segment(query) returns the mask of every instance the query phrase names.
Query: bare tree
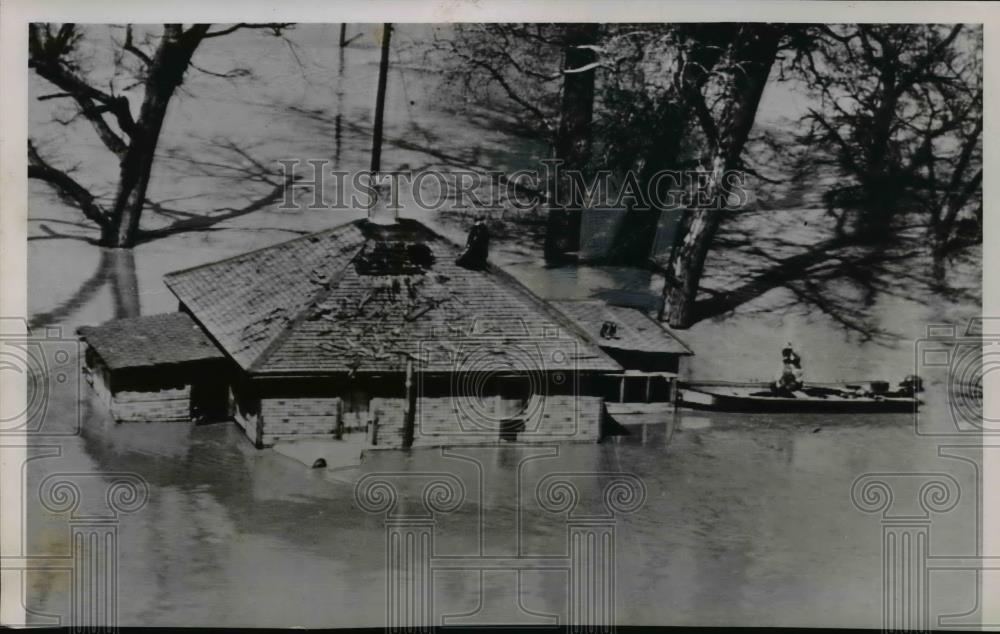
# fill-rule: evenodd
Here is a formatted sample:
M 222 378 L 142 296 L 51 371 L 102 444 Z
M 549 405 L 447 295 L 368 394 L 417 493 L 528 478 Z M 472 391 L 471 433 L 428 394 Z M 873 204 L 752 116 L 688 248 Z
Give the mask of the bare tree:
M 759 103 L 783 38 L 788 31 L 782 24 L 745 24 L 740 26 L 706 81 L 701 75 L 706 70 L 680 73 L 678 90 L 690 100 L 710 149 L 704 204 L 686 209 L 680 221 L 671 253 L 664 269 L 665 282 L 659 318 L 678 328 L 688 328 L 694 321 L 694 307 L 706 257 L 728 204 L 724 175 L 741 166 L 741 154 L 753 125 Z
M 540 135 L 548 143 L 553 143 L 558 129 L 559 100 L 562 74 L 564 30 L 561 24 L 486 23 L 482 24 L 457 24 L 443 35 L 436 33 L 430 52 L 438 55 L 450 84 L 470 103 L 513 116 L 521 130 Z
M 736 24 L 715 23 L 676 25 L 616 25 L 602 44 L 606 67 L 599 97 L 597 166 L 614 174 L 616 185 L 623 188 L 630 177 L 643 189 L 660 171 L 689 169 L 697 165 L 705 152 L 706 139 L 698 122 L 708 111 L 702 90 L 729 44 L 739 31 Z M 657 207 L 657 200 L 646 200 L 644 205 L 629 207 L 608 256 L 612 261 L 639 266 L 655 265 L 657 254 L 652 254 L 661 214 L 666 211 Z
M 522 130 L 535 135 L 548 145 L 550 157 L 562 160 L 562 171 L 583 171 L 591 164 L 597 70 L 601 65 L 597 52 L 604 27 L 596 23 L 568 23 L 564 24 L 459 24 L 444 37 L 435 38 L 434 50 L 443 54 L 449 77 L 472 103 L 512 116 Z M 538 195 L 539 200 L 548 200 L 548 213 L 544 249 L 547 260 L 558 260 L 579 246 L 579 209 L 556 196 L 557 186 L 553 179 Z
M 814 26 L 810 45 L 799 50 L 795 66 L 820 103 L 805 117 L 810 129 L 800 140 L 818 150 L 826 149 L 841 181 L 825 194 L 831 213 L 840 213 L 840 228 L 853 230 L 853 240 L 884 243 L 893 240 L 894 222 L 915 210 L 923 216 L 936 251 L 944 252 L 956 243 L 960 212 L 981 210 L 982 155 L 981 138 L 983 128 L 982 91 L 981 27 L 957 25 L 862 24 Z M 816 163 L 825 163 L 819 153 Z
M 775 54 L 782 50 L 792 51 L 793 61 L 780 69 L 797 68 L 817 93 L 819 105 L 807 114 L 808 133 L 797 138 L 815 165 L 831 164 L 840 178 L 824 197 L 833 211 L 840 212 L 837 235 L 759 275 L 749 286 L 695 302 L 706 255 L 722 219 L 725 202 L 715 197 L 711 207 L 686 210 L 668 263 L 661 316 L 677 327 L 684 327 L 778 283 L 796 292 L 797 284 L 809 284 L 815 266 L 829 267 L 830 254 L 838 254 L 857 270 L 868 270 L 891 259 L 880 251 L 852 251 L 852 246 L 875 242 L 887 246 L 913 244 L 894 233 L 908 227 L 896 221 L 905 216 L 926 224 L 937 255 L 971 239 L 964 217 L 981 228 L 982 128 L 981 30 L 964 31 L 962 25 L 805 25 L 767 34 L 765 39 L 740 45 L 738 37 L 712 73 L 716 78 L 703 85 L 687 84 L 706 143 L 713 151 L 709 192 L 716 186 L 718 171 L 742 167 L 739 155 Z M 831 314 L 840 309 L 837 301 L 821 294 L 822 285 L 810 285 L 809 300 Z M 721 114 L 715 115 L 702 105 L 722 103 Z M 854 215 L 853 233 L 844 231 L 849 212 Z M 842 275 L 844 265 L 830 268 L 831 275 Z M 912 250 L 903 249 L 903 260 L 913 257 Z M 719 71 L 735 66 L 737 73 Z M 707 97 L 699 103 L 698 92 Z
M 706 256 L 726 205 L 722 175 L 741 166 L 741 154 L 751 129 L 759 100 L 786 29 L 781 25 L 719 23 L 703 25 L 624 25 L 586 31 L 575 25 L 472 25 L 445 42 L 448 51 L 465 64 L 464 87 L 480 93 L 490 86 L 548 140 L 558 158 L 572 159 L 574 168 L 610 168 L 620 175 L 631 175 L 641 188 L 658 171 L 697 164 L 699 158 L 708 158 L 708 205 L 685 211 L 669 261 L 655 263 L 668 277 L 660 316 L 676 326 L 689 326 Z M 659 212 L 630 209 L 626 222 L 628 252 L 639 254 L 646 265 Z M 554 244 L 574 229 L 558 208 L 547 234 L 547 252 L 556 251 Z M 554 53 L 562 60 L 562 71 L 552 71 Z
M 28 176 L 48 183 L 60 197 L 79 208 L 87 218 L 101 229 L 101 246 L 131 248 L 137 237 L 158 141 L 171 98 L 182 83 L 195 51 L 204 40 L 223 36 L 242 29 L 264 29 L 279 36 L 289 24 L 238 24 L 214 29 L 209 24 L 164 24 L 159 35 L 137 44 L 131 24 L 127 26 L 117 56 L 130 55 L 137 65 L 136 82 L 145 89 L 138 113 L 133 113 L 127 98 L 113 89 L 105 90 L 83 73 L 80 46 L 85 34 L 76 24 L 29 24 L 29 67 L 60 91 L 39 99 L 67 98 L 74 102 L 79 114 L 89 122 L 106 148 L 115 156 L 119 167 L 119 178 L 113 202 L 107 207 L 66 171 L 59 169 L 43 158 L 32 141 L 28 142 Z

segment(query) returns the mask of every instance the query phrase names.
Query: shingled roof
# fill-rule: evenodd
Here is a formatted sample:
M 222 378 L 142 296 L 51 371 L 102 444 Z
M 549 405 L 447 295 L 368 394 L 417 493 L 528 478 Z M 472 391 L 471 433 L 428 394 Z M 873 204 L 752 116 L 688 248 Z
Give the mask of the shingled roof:
M 110 321 L 98 326 L 86 326 L 78 329 L 78 334 L 101 358 L 110 369 L 137 368 L 225 358 L 222 354 L 193 320 L 185 313 L 167 313 Z
M 385 227 L 361 220 L 233 258 L 167 275 L 165 283 L 206 330 L 243 369 L 260 374 L 299 374 L 403 371 L 409 358 L 421 371 L 536 371 L 543 370 L 618 371 L 621 367 L 596 346 L 574 324 L 507 275 L 491 267 L 478 272 L 454 264 L 460 248 L 412 219 Z
M 657 322 L 641 311 L 632 308 L 609 305 L 599 300 L 586 300 L 584 301 L 563 301 L 553 302 L 554 306 L 564 313 L 586 332 L 593 341 L 602 347 L 630 351 L 691 355 L 695 354 L 665 326 Z M 614 322 L 618 327 L 613 338 L 601 337 L 601 330 L 604 322 Z

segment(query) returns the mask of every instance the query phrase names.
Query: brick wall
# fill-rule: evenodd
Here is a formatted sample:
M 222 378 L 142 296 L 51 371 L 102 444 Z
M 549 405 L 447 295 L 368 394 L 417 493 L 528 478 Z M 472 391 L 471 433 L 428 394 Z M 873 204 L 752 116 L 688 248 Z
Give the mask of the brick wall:
M 495 422 L 485 421 L 478 426 L 472 424 L 456 406 L 456 402 L 451 397 L 433 398 L 426 397 L 417 399 L 417 409 L 415 417 L 414 447 L 489 443 L 498 441 L 498 433 L 491 433 L 489 428 L 497 426 Z
M 531 420 L 525 421 L 524 430 L 516 435 L 517 442 L 596 441 L 600 439 L 600 424 L 604 400 L 599 397 L 547 396 L 538 400 L 526 410 L 534 414 Z M 418 399 L 418 408 L 415 416 L 414 447 L 493 443 L 501 442 L 499 430 L 490 430 L 497 422 L 485 422 L 478 426 L 468 419 L 461 421 L 462 409 L 457 408 L 453 397 Z M 405 400 L 397 398 L 373 398 L 370 405 L 371 418 L 377 421 L 376 446 L 388 448 L 403 447 L 404 432 Z
M 140 390 L 115 390 L 112 386 L 111 373 L 88 345 L 86 349 L 84 375 L 98 399 L 107 408 L 115 422 L 169 422 L 190 420 L 190 386 Z
M 190 421 L 190 385 L 179 388 L 175 388 L 152 391 L 117 391 L 112 394 L 110 406 L 112 416 L 118 422 L 153 422 Z
M 551 395 L 544 398 L 537 407 L 529 407 L 529 411 L 535 412 L 535 417 L 526 423 L 524 432 L 518 435 L 518 440 L 528 442 L 548 442 L 562 440 L 578 440 L 598 441 L 601 435 L 601 419 L 604 406 L 603 398 L 590 396 Z
M 280 439 L 327 436 L 334 434 L 341 419 L 342 399 L 335 397 L 311 398 L 297 397 L 261 399 L 260 413 L 263 430 L 261 441 L 262 446 L 270 446 Z

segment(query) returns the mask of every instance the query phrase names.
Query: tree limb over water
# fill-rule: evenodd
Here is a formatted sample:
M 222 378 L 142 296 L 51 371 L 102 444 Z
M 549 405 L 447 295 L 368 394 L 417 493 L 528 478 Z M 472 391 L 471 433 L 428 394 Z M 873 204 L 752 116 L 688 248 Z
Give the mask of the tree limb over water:
M 229 34 L 242 29 L 263 29 L 280 38 L 291 24 L 238 24 L 212 31 L 209 24 L 164 24 L 159 33 L 147 33 L 143 41 L 137 44 L 133 25 L 126 25 L 124 42 L 114 42 L 115 75 L 107 90 L 99 88 L 97 80 L 89 77 L 82 70 L 87 64 L 83 43 L 87 30 L 75 24 L 31 23 L 29 27 L 29 67 L 39 76 L 63 92 L 42 96 L 44 100 L 60 97 L 70 98 L 75 102 L 78 115 L 89 121 L 101 142 L 117 158 L 119 177 L 113 202 L 106 206 L 96 204 L 94 195 L 69 175 L 42 158 L 32 141 L 28 145 L 29 163 L 28 176 L 46 182 L 66 201 L 76 205 L 101 231 L 101 246 L 130 248 L 136 244 L 140 231 L 140 222 L 161 131 L 171 99 L 182 84 L 195 52 L 204 40 Z M 133 113 L 128 97 L 115 89 L 115 80 L 129 82 L 129 88 L 141 85 L 144 90 L 137 115 Z M 134 63 L 130 66 L 125 63 L 125 52 Z

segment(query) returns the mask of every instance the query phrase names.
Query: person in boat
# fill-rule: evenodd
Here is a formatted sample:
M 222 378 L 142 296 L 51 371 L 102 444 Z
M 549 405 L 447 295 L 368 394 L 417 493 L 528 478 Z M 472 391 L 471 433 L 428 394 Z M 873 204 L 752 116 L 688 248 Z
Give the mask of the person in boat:
M 487 263 L 490 237 L 488 228 L 486 227 L 485 218 L 480 215 L 469 232 L 467 239 L 465 250 L 456 260 L 456 264 L 465 268 L 474 269 L 480 269 L 485 268 Z
M 899 396 L 910 398 L 914 398 L 918 392 L 923 392 L 922 379 L 916 375 L 908 375 L 899 383 L 899 388 L 897 392 Z
M 774 385 L 774 391 L 778 394 L 785 396 L 793 396 L 793 393 L 803 388 L 803 374 L 801 356 L 797 354 L 789 343 L 782 351 L 782 369 Z

